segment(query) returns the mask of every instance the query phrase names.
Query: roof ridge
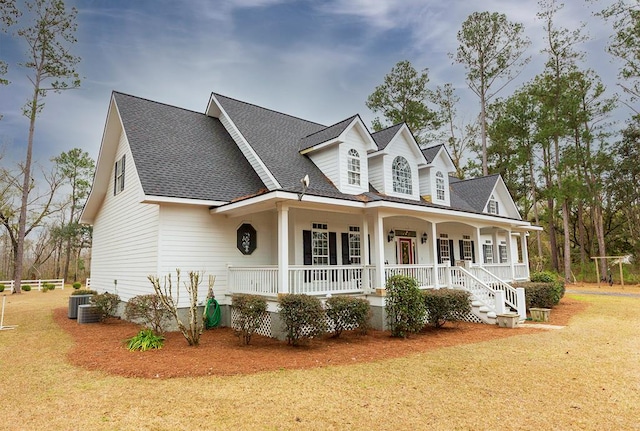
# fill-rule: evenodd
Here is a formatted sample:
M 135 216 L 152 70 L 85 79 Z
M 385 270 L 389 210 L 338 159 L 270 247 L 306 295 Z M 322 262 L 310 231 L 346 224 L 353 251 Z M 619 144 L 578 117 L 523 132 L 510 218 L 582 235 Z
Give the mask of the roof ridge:
M 128 97 L 152 103 L 159 105 L 167 106 L 168 107 L 185 111 L 206 116 L 203 112 L 196 111 L 191 109 L 181 107 L 162 102 L 155 101 L 147 98 L 137 96 L 115 90 L 111 90 L 113 95 L 117 94 Z
M 383 132 L 388 130 L 394 127 L 401 126 L 406 123 L 402 122 L 401 122 L 396 124 L 395 124 L 385 128 L 378 131 L 373 132 L 372 135 L 375 134 Z
M 500 176 L 499 172 L 494 174 L 492 174 L 484 176 L 472 178 L 462 179 L 458 179 L 457 183 L 469 181 L 485 179 L 497 176 Z
M 279 111 L 261 106 L 257 105 L 257 104 L 244 101 L 231 97 L 223 95 L 219 93 L 213 92 L 212 94 L 215 96 L 219 96 L 236 102 L 251 106 L 268 111 L 289 117 L 295 119 L 309 123 L 324 127 L 326 128 L 327 126 L 323 124 L 312 121 L 296 116 Z

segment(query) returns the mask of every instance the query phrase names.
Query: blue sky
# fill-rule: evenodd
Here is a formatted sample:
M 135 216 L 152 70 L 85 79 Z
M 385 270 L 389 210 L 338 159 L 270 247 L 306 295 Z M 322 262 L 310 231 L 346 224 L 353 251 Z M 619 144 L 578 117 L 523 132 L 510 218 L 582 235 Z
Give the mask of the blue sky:
M 542 70 L 544 41 L 541 22 L 536 19 L 537 2 L 529 0 L 447 0 L 331 0 L 323 1 L 249 0 L 68 0 L 66 4 L 78 7 L 78 41 L 73 52 L 83 58 L 78 69 L 83 79 L 80 89 L 49 95 L 36 126 L 34 156 L 43 165 L 51 158 L 74 147 L 81 147 L 97 158 L 111 92 L 117 91 L 201 112 L 205 110 L 211 91 L 328 125 L 358 113 L 369 126 L 374 116 L 365 106 L 365 99 L 398 61 L 409 60 L 418 69 L 428 68 L 432 87 L 452 81 L 461 99 L 460 114 L 468 120 L 478 115 L 478 102 L 465 83 L 463 65 L 453 65 L 447 54 L 457 49 L 456 33 L 467 16 L 476 10 L 506 13 L 510 20 L 523 23 L 532 42 L 530 52 L 534 57 L 517 81 L 526 81 Z M 29 122 L 21 113 L 21 107 L 28 100 L 31 90 L 25 71 L 17 65 L 26 48 L 7 35 L 0 35 L 0 57 L 9 63 L 11 85 L 0 88 L 0 145 L 4 147 L 3 165 L 24 159 Z M 581 48 L 587 52 L 587 66 L 595 69 L 611 92 L 616 91 L 616 66 L 604 51 L 609 31 L 606 24 L 590 14 L 602 5 L 578 0 L 567 0 L 557 24 L 574 29 L 584 20 L 592 40 Z M 513 83 L 498 95 L 507 97 L 518 85 Z M 620 119 L 629 115 L 621 111 Z

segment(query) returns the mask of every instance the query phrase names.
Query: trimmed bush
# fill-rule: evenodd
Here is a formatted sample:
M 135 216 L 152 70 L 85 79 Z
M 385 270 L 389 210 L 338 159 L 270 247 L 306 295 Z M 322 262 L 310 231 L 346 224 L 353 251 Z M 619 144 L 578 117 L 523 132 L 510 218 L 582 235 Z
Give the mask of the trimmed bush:
M 73 289 L 77 289 L 76 290 L 81 288 L 82 284 L 79 282 L 74 282 L 72 285 Z
M 320 300 L 312 296 L 301 294 L 290 294 L 279 297 L 279 314 L 281 319 L 284 324 L 287 335 L 287 342 L 291 345 L 297 345 L 302 338 L 311 338 L 322 335 L 326 330 L 325 313 Z
M 128 320 L 141 320 L 144 326 L 151 329 L 157 334 L 161 334 L 165 332 L 165 326 L 171 318 L 171 314 L 162 302 L 159 296 L 155 294 L 150 294 L 146 295 L 139 295 L 132 298 L 125 304 L 124 317 Z
M 426 311 L 427 322 L 431 325 L 437 328 L 443 326 L 446 321 L 456 321 L 460 320 L 471 311 L 470 293 L 466 291 L 454 289 L 430 289 L 422 292 Z
M 42 286 L 42 292 L 45 293 L 50 290 L 55 290 L 55 285 L 53 284 L 48 283 L 44 283 Z
M 25 292 L 31 291 L 31 286 L 29 285 L 22 285 L 21 288 L 22 291 L 27 291 Z
M 247 294 L 237 294 L 232 296 L 232 307 L 237 312 L 232 325 L 236 335 L 241 338 L 244 344 L 249 345 L 252 336 L 261 325 L 267 309 L 267 303 L 266 299 L 260 296 Z
M 326 314 L 330 321 L 333 329 L 334 337 L 339 337 L 342 332 L 347 329 L 354 329 L 358 328 L 362 334 L 366 334 L 369 328 L 370 304 L 366 299 L 347 296 L 335 296 L 326 300 Z
M 5 290 L 5 286 L 4 284 L 0 284 L 0 292 L 3 292 Z
M 554 306 L 555 302 L 554 302 L 556 294 L 553 283 L 529 282 L 520 283 L 514 284 L 513 287 L 521 287 L 525 289 L 526 305 L 528 311 L 531 308 L 551 308 Z
M 71 295 L 96 295 L 97 293 L 97 291 L 89 289 L 79 289 L 72 292 Z
M 406 338 L 411 334 L 419 331 L 423 326 L 425 312 L 425 308 L 423 298 L 417 282 L 414 278 L 402 275 L 394 275 L 387 280 L 386 287 L 386 302 L 385 309 L 388 323 L 392 336 Z
M 127 340 L 127 348 L 131 351 L 139 350 L 144 351 L 152 349 L 160 349 L 163 345 L 165 338 L 161 335 L 156 335 L 152 330 L 147 328 L 142 330 L 135 336 Z
M 98 312 L 100 315 L 100 320 L 103 321 L 110 316 L 114 316 L 118 306 L 120 299 L 118 295 L 106 292 L 101 294 L 95 295 L 90 298 L 90 302 L 93 306 L 97 308 Z

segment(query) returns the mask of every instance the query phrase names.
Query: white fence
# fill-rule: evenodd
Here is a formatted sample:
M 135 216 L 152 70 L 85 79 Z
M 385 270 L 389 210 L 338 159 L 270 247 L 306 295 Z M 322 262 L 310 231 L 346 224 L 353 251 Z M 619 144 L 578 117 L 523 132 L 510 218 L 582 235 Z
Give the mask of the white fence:
M 43 285 L 48 284 L 54 285 L 56 289 L 64 289 L 64 279 L 39 279 L 37 280 L 21 280 L 20 286 L 22 287 L 28 285 L 33 289 L 42 290 Z M 5 281 L 0 281 L 0 284 L 4 285 L 5 289 L 9 289 L 13 294 L 14 290 L 14 280 L 7 280 Z

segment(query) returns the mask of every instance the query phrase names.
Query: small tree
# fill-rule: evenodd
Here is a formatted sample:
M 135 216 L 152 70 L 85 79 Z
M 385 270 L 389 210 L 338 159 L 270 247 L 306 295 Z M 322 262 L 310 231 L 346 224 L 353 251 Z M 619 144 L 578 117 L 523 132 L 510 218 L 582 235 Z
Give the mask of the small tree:
M 425 309 L 423 298 L 417 282 L 414 278 L 402 275 L 394 275 L 387 280 L 386 287 L 386 300 L 385 309 L 392 336 L 406 338 L 411 334 L 420 331 L 424 325 Z
M 160 280 L 157 276 L 149 275 L 148 278 L 164 306 L 174 318 L 178 327 L 190 346 L 199 346 L 199 339 L 204 327 L 203 319 L 198 318 L 197 306 L 198 296 L 198 288 L 201 283 L 202 273 L 191 271 L 189 273 L 189 283 L 184 283 L 185 288 L 189 296 L 189 322 L 186 326 L 179 317 L 178 313 L 178 309 L 180 290 L 180 270 L 176 268 L 176 295 L 174 301 L 172 279 L 170 274 L 164 278 L 162 285 L 160 284 Z M 211 289 L 215 281 L 215 277 L 210 277 L 209 282 Z
M 334 296 L 326 300 L 326 314 L 330 321 L 334 333 L 334 337 L 339 337 L 343 330 L 359 328 L 362 333 L 366 333 L 369 327 L 368 320 L 370 313 L 370 304 L 366 299 L 347 296 Z
M 310 338 L 321 335 L 326 331 L 325 316 L 325 312 L 319 299 L 315 297 L 303 294 L 290 294 L 282 296 L 279 300 L 279 314 L 285 326 L 288 344 L 297 345 L 301 338 Z
M 124 314 L 126 319 L 131 320 L 135 320 L 139 319 L 143 321 L 145 326 L 151 329 L 157 334 L 161 334 L 165 332 L 165 326 L 167 322 L 171 317 L 171 313 L 165 307 L 159 295 L 154 294 L 136 296 L 130 299 L 126 304 Z

